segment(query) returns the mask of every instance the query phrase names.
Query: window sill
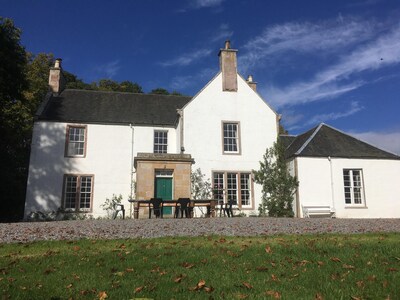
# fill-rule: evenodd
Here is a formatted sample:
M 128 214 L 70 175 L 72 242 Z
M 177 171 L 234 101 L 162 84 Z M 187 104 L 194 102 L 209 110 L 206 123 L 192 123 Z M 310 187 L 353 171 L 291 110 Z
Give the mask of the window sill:
M 368 209 L 368 207 L 364 205 L 359 205 L 361 206 L 355 205 L 347 205 L 346 204 L 345 209 Z

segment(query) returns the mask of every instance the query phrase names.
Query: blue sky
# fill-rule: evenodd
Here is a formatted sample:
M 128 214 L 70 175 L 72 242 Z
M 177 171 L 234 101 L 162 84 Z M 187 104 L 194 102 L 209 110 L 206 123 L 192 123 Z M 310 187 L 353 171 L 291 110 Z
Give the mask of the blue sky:
M 243 77 L 251 74 L 257 83 L 258 92 L 282 117 L 284 126 L 293 134 L 301 133 L 322 122 L 326 123 L 387 150 L 400 154 L 400 0 L 337 0 L 333 1 L 309 0 L 296 1 L 232 0 L 220 0 L 166 1 L 160 0 L 132 1 L 44 1 L 0 0 L 0 16 L 12 18 L 17 26 L 23 30 L 22 43 L 28 51 L 35 53 L 46 52 L 62 58 L 64 68 L 89 83 L 104 78 L 110 78 L 117 81 L 128 80 L 139 83 L 146 92 L 158 87 L 175 90 L 188 95 L 195 95 L 219 70 L 217 53 L 228 38 L 233 48 L 238 49 L 238 68 Z

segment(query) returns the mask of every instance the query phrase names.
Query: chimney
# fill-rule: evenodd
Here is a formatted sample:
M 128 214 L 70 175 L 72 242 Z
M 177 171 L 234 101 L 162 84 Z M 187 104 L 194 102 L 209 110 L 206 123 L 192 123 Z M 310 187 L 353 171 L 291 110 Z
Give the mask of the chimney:
M 220 50 L 219 54 L 220 60 L 220 67 L 222 74 L 222 87 L 223 91 L 231 91 L 236 92 L 238 88 L 237 83 L 237 59 L 236 55 L 237 49 L 230 49 L 230 42 L 229 40 L 225 42 L 225 48 Z
M 256 91 L 257 86 L 257 82 L 255 82 L 253 81 L 253 77 L 252 75 L 248 75 L 248 79 L 246 81 L 251 88 L 256 92 L 257 90 Z
M 50 68 L 49 81 L 49 85 L 50 89 L 53 93 L 54 94 L 59 94 L 64 90 L 66 82 L 62 72 L 62 69 L 61 65 L 62 59 L 58 58 L 55 61 L 55 66 Z

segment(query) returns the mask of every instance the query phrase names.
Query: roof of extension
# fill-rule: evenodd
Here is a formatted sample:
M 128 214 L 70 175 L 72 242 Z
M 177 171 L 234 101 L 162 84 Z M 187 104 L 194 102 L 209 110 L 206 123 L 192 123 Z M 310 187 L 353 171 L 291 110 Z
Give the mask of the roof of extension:
M 329 157 L 352 158 L 385 159 L 400 159 L 400 157 L 394 154 L 380 149 L 367 143 L 353 137 L 325 124 L 321 123 L 320 125 L 296 137 L 286 149 L 286 154 L 287 158 L 299 156 L 300 157 Z
M 160 126 L 176 126 L 178 119 L 177 109 L 181 109 L 184 105 L 190 101 L 191 97 L 170 95 L 143 94 L 82 90 L 66 89 L 60 95 L 47 97 L 43 107 L 39 109 L 37 119 L 39 120 L 80 123 L 119 124 L 145 125 Z

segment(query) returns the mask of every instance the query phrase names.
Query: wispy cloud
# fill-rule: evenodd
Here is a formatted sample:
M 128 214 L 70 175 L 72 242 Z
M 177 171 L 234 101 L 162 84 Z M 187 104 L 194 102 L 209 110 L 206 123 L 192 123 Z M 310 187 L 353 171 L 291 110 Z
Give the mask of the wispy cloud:
M 352 101 L 349 105 L 344 111 L 338 112 L 333 112 L 322 114 L 315 115 L 309 118 L 305 122 L 301 122 L 301 125 L 293 125 L 295 124 L 299 124 L 299 119 L 292 119 L 292 117 L 289 117 L 289 123 L 285 119 L 283 120 L 286 126 L 288 126 L 288 130 L 294 130 L 312 126 L 314 126 L 321 123 L 335 120 L 353 115 L 364 109 L 363 105 L 360 105 L 358 101 Z
M 266 64 L 279 58 L 286 56 L 288 52 L 318 55 L 323 55 L 347 48 L 357 43 L 370 39 L 376 32 L 378 28 L 377 24 L 371 21 L 361 21 L 340 16 L 335 20 L 326 21 L 317 23 L 287 23 L 267 28 L 258 36 L 248 42 L 244 47 L 248 52 L 241 56 L 242 66 L 251 67 L 262 64 Z
M 95 72 L 96 74 L 97 72 L 97 76 L 108 78 L 113 78 L 118 72 L 121 67 L 120 64 L 120 60 L 115 60 L 110 62 L 98 65 L 94 68 Z
M 319 72 L 310 80 L 298 82 L 284 88 L 271 88 L 271 92 L 269 96 L 276 106 L 293 105 L 336 97 L 340 95 L 358 88 L 369 82 L 353 79 L 350 76 L 357 75 L 362 72 L 375 70 L 392 65 L 400 63 L 400 26 L 398 25 L 389 32 L 372 41 L 359 46 L 348 55 L 342 55 L 336 64 L 331 65 Z
M 213 7 L 221 5 L 224 0 L 197 0 L 195 1 L 194 2 L 194 7 L 198 8 Z
M 221 43 L 228 39 L 233 35 L 233 31 L 230 29 L 228 24 L 221 24 L 214 36 L 211 39 L 212 42 L 220 41 Z
M 200 9 L 205 8 L 217 8 L 221 7 L 222 2 L 226 1 L 224 0 L 188 0 L 189 4 L 185 7 L 178 10 L 177 12 L 182 13 L 186 12 L 190 10 Z
M 169 86 L 174 90 L 180 91 L 183 89 L 197 85 L 199 85 L 199 83 L 204 81 L 210 78 L 217 73 L 216 69 L 212 68 L 206 68 L 198 72 L 194 75 L 180 76 L 175 76 L 172 80 Z
M 363 140 L 373 145 L 385 150 L 389 151 L 398 155 L 400 155 L 400 131 L 384 132 L 373 131 L 363 132 L 356 132 L 354 131 L 349 133 L 362 141 Z
M 168 61 L 162 62 L 160 64 L 165 67 L 176 66 L 186 66 L 191 64 L 203 57 L 208 56 L 212 51 L 209 49 L 199 49 L 199 50 L 192 52 L 186 53 L 181 56 L 175 58 Z

